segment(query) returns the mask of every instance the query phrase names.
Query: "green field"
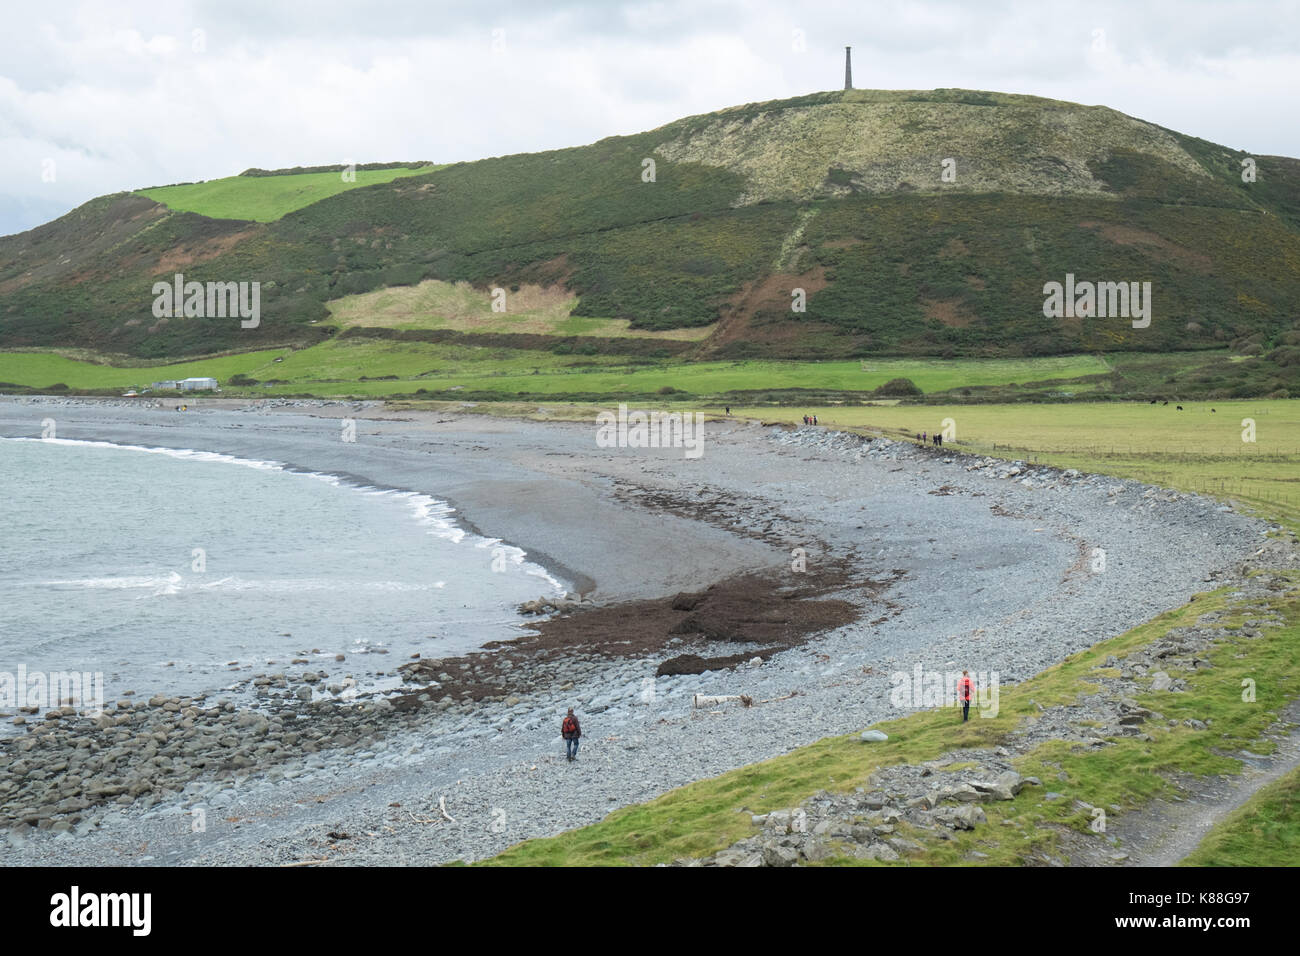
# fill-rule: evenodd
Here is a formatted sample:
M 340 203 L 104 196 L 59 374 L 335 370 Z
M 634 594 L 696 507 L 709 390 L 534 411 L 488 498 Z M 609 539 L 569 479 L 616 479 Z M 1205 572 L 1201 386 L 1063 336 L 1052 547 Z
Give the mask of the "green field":
M 947 361 L 899 359 L 811 362 L 755 361 L 629 364 L 615 355 L 572 356 L 534 350 L 344 338 L 296 351 L 272 350 L 157 367 L 144 374 L 137 368 L 121 369 L 34 352 L 0 353 L 0 382 L 42 389 L 61 382 L 73 389 L 109 388 L 136 384 L 178 373 L 212 375 L 225 385 L 230 376 L 239 372 L 260 382 L 273 379 L 280 383 L 270 388 L 244 389 L 249 394 L 309 393 L 324 396 L 396 396 L 453 389 L 492 393 L 509 400 L 522 394 L 539 396 L 653 394 L 667 387 L 693 395 L 716 395 L 732 391 L 801 389 L 867 392 L 897 377 L 908 377 L 925 391 L 1060 379 L 1105 373 L 1107 363 L 1092 356 Z
M 401 168 L 377 170 L 356 170 L 354 182 L 343 181 L 341 171 L 267 176 L 235 176 L 198 183 L 143 189 L 137 193 L 178 211 L 191 212 L 211 218 L 273 222 L 292 212 L 331 196 L 361 187 L 390 182 L 396 178 L 432 172 L 441 167 L 427 166 L 418 168 Z
M 275 358 L 290 354 L 288 349 L 273 349 L 162 365 L 147 365 L 121 366 L 81 360 L 44 352 L 0 352 L 0 383 L 47 389 L 53 385 L 62 384 L 73 390 L 118 389 L 146 386 L 152 381 L 204 376 L 211 376 L 224 383 L 233 375 L 254 368 L 269 367 Z

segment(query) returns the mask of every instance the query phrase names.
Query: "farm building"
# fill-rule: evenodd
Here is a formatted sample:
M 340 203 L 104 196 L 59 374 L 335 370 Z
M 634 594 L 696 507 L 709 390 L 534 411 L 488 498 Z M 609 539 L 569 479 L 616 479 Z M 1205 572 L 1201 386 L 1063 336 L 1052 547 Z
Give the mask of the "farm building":
M 177 382 L 176 386 L 181 391 L 217 390 L 219 384 L 215 378 L 205 377 L 192 377 Z

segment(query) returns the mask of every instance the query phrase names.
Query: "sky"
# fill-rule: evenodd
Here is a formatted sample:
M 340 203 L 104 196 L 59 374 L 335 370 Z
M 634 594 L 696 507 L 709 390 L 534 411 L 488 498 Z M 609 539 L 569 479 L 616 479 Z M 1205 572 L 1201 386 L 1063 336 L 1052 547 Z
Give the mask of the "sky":
M 417 160 L 443 163 L 589 143 L 730 106 L 843 87 L 843 46 L 852 45 L 854 86 L 889 89 L 965 88 L 1030 94 L 1102 106 L 1258 155 L 1300 155 L 1300 1 L 1217 3 L 1165 0 L 1086 4 L 1051 0 L 952 2 L 800 2 L 703 0 L 627 3 L 604 0 L 430 2 L 302 0 L 131 0 L 64 3 L 7 4 L 0 40 L 0 235 L 30 229 L 105 193 L 233 175 L 247 168 Z

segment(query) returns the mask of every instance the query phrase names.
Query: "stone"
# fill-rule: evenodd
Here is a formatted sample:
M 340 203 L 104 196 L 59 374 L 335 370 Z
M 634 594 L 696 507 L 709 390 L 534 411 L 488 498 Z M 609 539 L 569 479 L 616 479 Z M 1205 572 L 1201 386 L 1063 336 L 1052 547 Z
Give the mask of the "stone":
M 860 735 L 863 742 L 884 742 L 888 740 L 888 735 L 878 730 L 866 730 Z
M 967 804 L 956 807 L 941 807 L 934 812 L 935 820 L 952 829 L 973 830 L 977 824 L 986 822 L 987 818 L 982 808 L 971 804 Z
M 768 867 L 786 867 L 793 866 L 799 860 L 799 853 L 794 848 L 783 846 L 765 846 L 762 850 L 762 862 Z
M 1004 801 L 1012 800 L 1020 791 L 1025 786 L 1025 782 L 1021 775 L 1013 771 L 1006 771 L 991 781 L 972 781 L 971 786 L 995 800 Z
M 715 865 L 722 866 L 738 866 L 750 853 L 745 849 L 733 846 L 720 851 L 713 858 Z
M 1173 685 L 1173 681 L 1167 673 L 1162 671 L 1156 671 L 1153 675 L 1151 690 L 1156 691 L 1162 691 L 1169 690 Z
M 979 802 L 989 799 L 988 795 L 970 784 L 962 783 L 961 784 L 946 786 L 940 789 L 938 799 L 941 802 L 949 799 L 964 803 Z

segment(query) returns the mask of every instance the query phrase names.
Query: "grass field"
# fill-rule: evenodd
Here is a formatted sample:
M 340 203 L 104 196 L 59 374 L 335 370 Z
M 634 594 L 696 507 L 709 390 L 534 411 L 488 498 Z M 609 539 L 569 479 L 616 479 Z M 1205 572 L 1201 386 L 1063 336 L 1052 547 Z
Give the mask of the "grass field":
M 787 389 L 871 390 L 896 377 L 908 377 L 925 391 L 1069 378 L 1105 372 L 1106 364 L 1092 356 L 949 361 L 890 359 L 859 361 L 796 362 L 758 361 L 629 364 L 614 355 L 562 356 L 543 351 L 362 339 L 335 339 L 293 353 L 272 368 L 270 360 L 285 350 L 258 352 L 155 368 L 198 369 L 189 373 L 212 375 L 224 384 L 231 374 L 242 373 L 260 381 L 272 378 L 285 383 L 253 394 L 311 393 L 329 397 L 395 395 L 452 388 L 495 393 L 508 400 L 522 393 L 535 395 L 656 393 L 666 386 L 695 395 L 718 394 L 734 390 Z M 42 388 L 59 381 L 73 388 L 101 388 L 138 383 L 140 372 L 130 368 L 125 375 L 111 375 L 108 366 L 59 358 L 40 352 L 0 353 L 0 382 Z M 362 376 L 373 379 L 395 375 L 395 380 L 361 382 Z
M 630 321 L 571 315 L 579 297 L 559 287 L 527 284 L 504 291 L 505 311 L 493 312 L 491 294 L 464 282 L 452 283 L 428 279 L 414 286 L 396 286 L 358 295 L 347 296 L 327 303 L 332 319 L 342 326 L 380 327 L 402 329 L 450 329 L 463 332 L 524 333 L 572 336 L 630 337 L 695 341 L 708 337 L 714 326 L 658 331 L 630 329 Z
M 778 362 L 750 361 L 636 365 L 620 364 L 617 358 L 594 356 L 557 365 L 548 352 L 481 348 L 480 353 L 499 357 L 492 368 L 463 367 L 464 354 L 448 357 L 444 346 L 345 340 L 323 344 L 298 353 L 275 377 L 291 380 L 278 391 L 302 390 L 311 383 L 340 378 L 341 363 L 371 377 L 396 373 L 400 380 L 384 383 L 391 394 L 459 387 L 467 391 L 493 392 L 510 399 L 521 393 L 544 396 L 571 393 L 652 394 L 666 387 L 701 396 L 737 390 L 802 388 L 869 391 L 896 377 L 909 377 L 926 391 L 968 385 L 991 385 L 1093 374 L 1104 368 L 1094 357 L 1080 357 L 940 363 L 922 360 L 877 360 L 864 364 L 856 361 L 822 362 Z M 411 368 L 421 365 L 438 373 L 436 377 L 408 378 Z M 322 394 L 348 394 L 349 384 L 336 382 L 320 390 Z M 405 352 L 425 356 L 414 363 Z
M 203 376 L 212 376 L 225 383 L 232 375 L 254 368 L 269 367 L 275 358 L 289 354 L 288 349 L 273 349 L 163 365 L 118 366 L 71 358 L 45 352 L 0 352 L 0 382 L 42 388 L 61 383 L 72 389 L 110 389 L 148 386 L 151 381 Z
M 401 168 L 377 170 L 355 170 L 355 182 L 344 181 L 341 172 L 306 173 L 256 177 L 234 176 L 200 183 L 143 189 L 138 193 L 178 211 L 186 211 L 213 218 L 272 222 L 291 212 L 334 195 L 356 188 L 388 182 L 399 177 L 428 173 L 442 167 L 428 166 L 417 168 Z

